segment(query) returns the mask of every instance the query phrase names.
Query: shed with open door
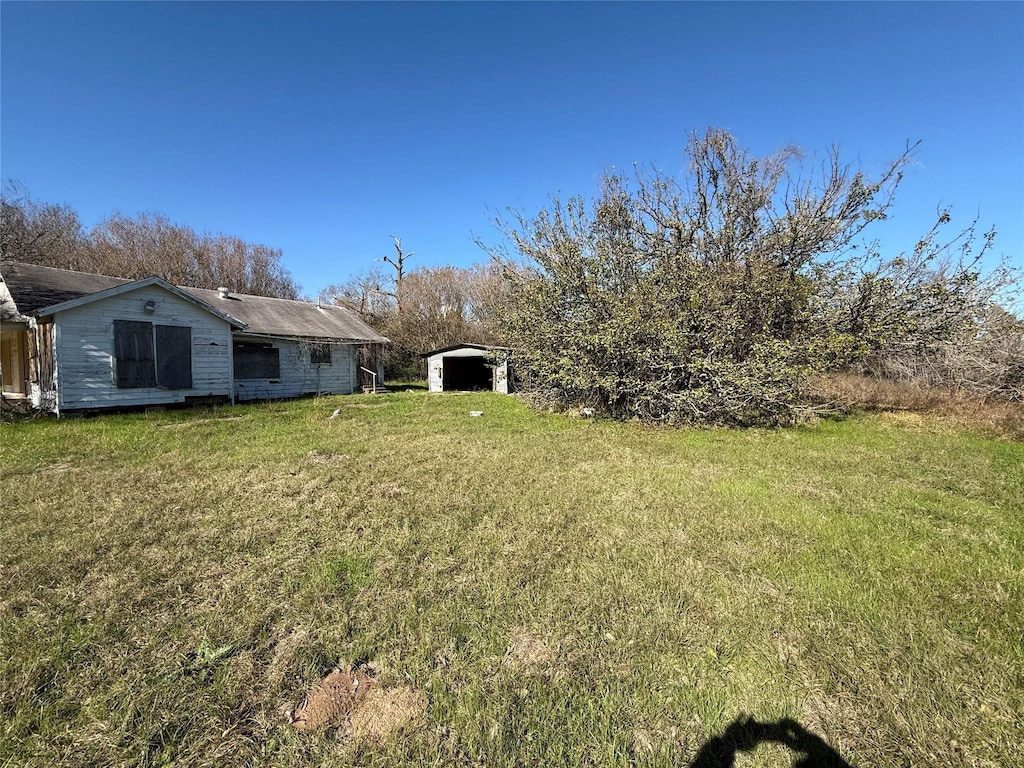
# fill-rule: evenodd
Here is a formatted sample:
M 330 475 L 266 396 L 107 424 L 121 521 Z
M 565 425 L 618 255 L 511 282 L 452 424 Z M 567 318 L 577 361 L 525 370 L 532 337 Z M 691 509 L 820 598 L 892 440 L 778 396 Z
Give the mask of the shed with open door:
M 512 370 L 510 360 L 511 349 L 503 347 L 473 344 L 462 344 L 432 351 L 425 354 L 427 365 L 428 389 L 432 392 L 455 391 L 494 391 L 507 394 L 512 390 Z

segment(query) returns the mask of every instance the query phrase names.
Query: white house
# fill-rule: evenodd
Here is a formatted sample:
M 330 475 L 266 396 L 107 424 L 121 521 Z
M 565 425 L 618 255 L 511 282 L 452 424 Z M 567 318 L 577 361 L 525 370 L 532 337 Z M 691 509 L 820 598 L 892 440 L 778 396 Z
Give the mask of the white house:
M 175 286 L 157 277 L 129 280 L 16 263 L 0 265 L 0 359 L 4 397 L 27 398 L 36 408 L 57 412 L 218 400 L 254 400 L 357 391 L 361 383 L 360 350 L 377 348 L 388 341 L 345 308 L 295 301 Z

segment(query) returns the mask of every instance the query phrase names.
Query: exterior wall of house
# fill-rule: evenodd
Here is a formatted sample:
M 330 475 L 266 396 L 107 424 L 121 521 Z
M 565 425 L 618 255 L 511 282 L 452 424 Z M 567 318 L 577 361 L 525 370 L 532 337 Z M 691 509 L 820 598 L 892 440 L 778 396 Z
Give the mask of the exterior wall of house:
M 278 350 L 280 365 L 280 375 L 275 378 L 236 378 L 234 384 L 236 398 L 241 401 L 271 399 L 281 399 L 311 394 L 349 394 L 357 390 L 358 356 L 358 346 L 351 344 L 330 343 L 331 363 L 311 363 L 311 343 L 296 340 L 262 337 L 241 333 L 234 336 L 238 342 L 263 342 Z
M 120 295 L 91 302 L 54 315 L 56 371 L 56 402 L 59 410 L 71 410 L 181 403 L 188 397 L 229 397 L 232 391 L 232 329 L 226 321 L 157 286 L 148 286 Z M 143 321 L 158 325 L 185 326 L 191 328 L 192 387 L 188 389 L 167 389 L 156 386 L 120 388 L 115 385 L 114 320 Z M 145 305 L 149 301 L 154 302 L 155 310 L 147 313 Z

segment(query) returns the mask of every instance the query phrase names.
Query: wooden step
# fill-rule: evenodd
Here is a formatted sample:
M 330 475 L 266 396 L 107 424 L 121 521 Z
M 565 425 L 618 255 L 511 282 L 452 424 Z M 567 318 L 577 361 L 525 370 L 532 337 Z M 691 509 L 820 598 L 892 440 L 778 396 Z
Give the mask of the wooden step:
M 382 385 L 378 385 L 375 387 L 370 385 L 366 385 L 361 387 L 363 394 L 389 394 L 391 390 L 387 387 Z

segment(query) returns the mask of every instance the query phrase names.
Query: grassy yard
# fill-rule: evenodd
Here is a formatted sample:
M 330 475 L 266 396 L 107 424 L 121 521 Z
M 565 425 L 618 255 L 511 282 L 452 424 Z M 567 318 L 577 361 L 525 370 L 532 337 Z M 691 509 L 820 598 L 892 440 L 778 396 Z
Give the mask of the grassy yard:
M 511 397 L 412 393 L 72 420 L 36 420 L 0 426 L 0 765 L 210 766 L 461 765 L 725 766 L 738 746 L 737 766 L 790 766 L 800 753 L 837 755 L 850 766 L 1020 766 L 1024 756 L 1024 447 L 915 417 L 879 415 L 785 430 L 665 430 L 531 412 Z M 291 726 L 292 711 L 332 668 L 372 661 L 381 689 L 415 691 L 424 705 L 402 729 L 377 738 L 346 738 L 343 727 L 302 733 Z M 799 734 L 796 753 L 772 741 L 784 730 Z M 752 715 L 763 728 L 737 722 Z

